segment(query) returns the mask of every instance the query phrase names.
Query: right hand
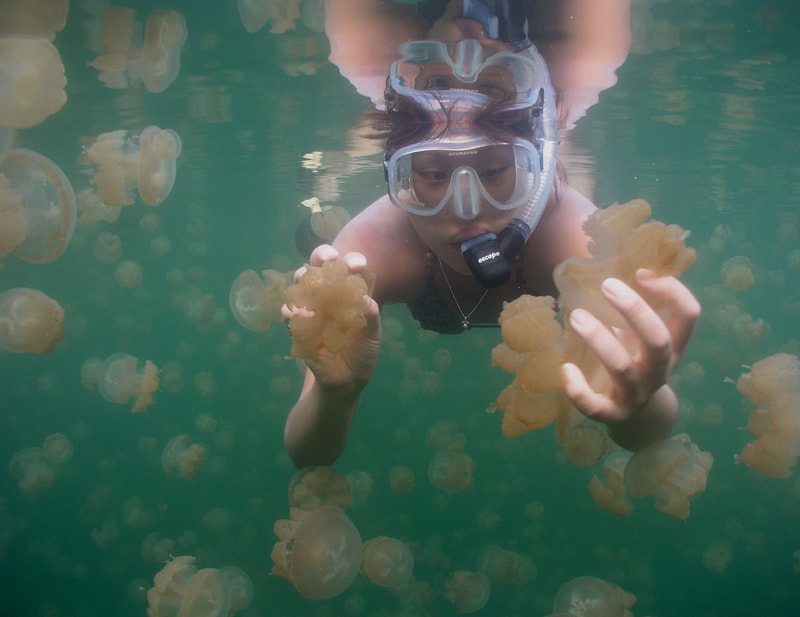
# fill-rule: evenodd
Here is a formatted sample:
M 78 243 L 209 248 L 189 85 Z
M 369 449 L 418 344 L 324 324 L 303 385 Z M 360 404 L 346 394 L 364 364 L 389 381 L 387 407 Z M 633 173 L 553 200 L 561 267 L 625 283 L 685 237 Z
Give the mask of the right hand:
M 350 347 L 341 353 L 333 354 L 323 348 L 317 357 L 305 361 L 320 386 L 331 388 L 364 387 L 369 380 L 378 358 L 381 338 L 380 310 L 376 301 L 368 295 L 364 295 L 363 300 L 367 323 L 363 330 L 356 334 L 356 339 Z M 324 244 L 317 247 L 312 253 L 309 260 L 310 266 L 319 267 L 325 263 L 335 261 L 340 258 L 339 253 L 334 247 Z M 351 252 L 341 256 L 341 261 L 347 266 L 350 273 L 357 274 L 366 270 L 367 263 L 364 254 Z M 305 309 L 283 304 L 281 311 L 285 322 L 295 315 L 308 315 Z M 295 271 L 294 280 L 296 284 L 308 270 L 304 266 Z

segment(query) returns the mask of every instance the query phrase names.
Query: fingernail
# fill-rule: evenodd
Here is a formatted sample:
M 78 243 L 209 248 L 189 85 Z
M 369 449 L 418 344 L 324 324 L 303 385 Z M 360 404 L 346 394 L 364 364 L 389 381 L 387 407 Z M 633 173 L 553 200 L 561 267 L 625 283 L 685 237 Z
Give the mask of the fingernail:
M 569 320 L 574 329 L 579 330 L 586 326 L 588 323 L 588 316 L 585 310 L 581 309 L 574 309 L 570 314 Z
M 635 275 L 638 280 L 650 280 L 656 277 L 656 273 L 651 270 L 646 268 L 640 268 L 636 270 Z
M 616 278 L 608 278 L 603 281 L 601 287 L 604 293 L 613 296 L 620 297 L 627 293 L 627 286 Z

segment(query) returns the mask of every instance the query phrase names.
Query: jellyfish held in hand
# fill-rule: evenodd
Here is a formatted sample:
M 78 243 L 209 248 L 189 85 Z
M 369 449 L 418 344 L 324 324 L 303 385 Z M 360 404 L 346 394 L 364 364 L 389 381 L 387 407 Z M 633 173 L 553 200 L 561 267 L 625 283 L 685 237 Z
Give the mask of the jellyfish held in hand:
M 325 600 L 339 595 L 350 586 L 358 572 L 362 558 L 362 543 L 358 531 L 343 511 L 336 506 L 324 505 L 310 513 L 293 507 L 290 512 L 290 520 L 280 520 L 276 522 L 274 530 L 280 541 L 275 544 L 271 554 L 274 564 L 272 573 L 290 580 L 300 594 L 309 600 Z

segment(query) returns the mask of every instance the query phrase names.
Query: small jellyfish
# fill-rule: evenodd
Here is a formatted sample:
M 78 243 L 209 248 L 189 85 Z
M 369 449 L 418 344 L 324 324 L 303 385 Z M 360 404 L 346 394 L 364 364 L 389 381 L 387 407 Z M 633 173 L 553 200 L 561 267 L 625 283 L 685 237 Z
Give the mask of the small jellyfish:
M 288 490 L 289 502 L 291 506 L 307 511 L 316 509 L 323 505 L 332 504 L 345 511 L 353 501 L 350 486 L 345 476 L 331 467 L 325 466 L 314 467 L 310 466 L 298 470 L 291 479 Z
M 158 368 L 149 360 L 145 361 L 144 366 L 140 366 L 138 359 L 125 353 L 115 353 L 105 359 L 98 385 L 99 393 L 109 402 L 124 404 L 129 402 L 132 397 L 134 401 L 131 411 L 135 413 L 144 412 L 148 406 L 153 403 L 152 394 L 159 387 Z
M 104 263 L 112 263 L 118 260 L 122 253 L 122 246 L 119 236 L 108 231 L 104 231 L 99 234 L 96 240 L 93 250 L 94 256 L 100 261 Z
M 168 562 L 173 551 L 176 545 L 176 541 L 166 538 L 157 532 L 151 532 L 144 537 L 140 550 L 142 558 L 145 563 L 162 564 Z
M 344 208 L 340 206 L 325 206 L 316 211 L 312 212 L 310 220 L 311 227 L 315 235 L 322 240 L 329 242 L 333 241 L 341 230 L 349 221 L 351 217 L 348 211 Z
M 148 17 L 145 27 L 144 43 L 141 56 L 141 75 L 146 87 L 150 92 L 159 93 L 165 90 L 177 77 L 180 72 L 180 48 L 185 43 L 188 33 L 186 21 L 183 15 L 173 10 L 157 10 Z
M 381 536 L 368 540 L 363 545 L 360 572 L 373 584 L 382 587 L 393 588 L 413 579 L 413 571 L 414 559 L 410 548 L 402 541 L 387 536 Z
M 721 539 L 713 542 L 703 550 L 701 559 L 704 566 L 708 569 L 719 574 L 725 573 L 733 555 L 733 545 L 729 540 Z
M 484 573 L 488 578 L 491 584 L 510 584 L 520 586 L 526 585 L 533 581 L 538 574 L 538 570 L 532 559 L 524 555 L 491 544 L 483 550 L 478 560 L 478 570 Z
M 616 452 L 606 457 L 603 463 L 603 470 L 606 476 L 605 484 L 598 476 L 593 476 L 589 483 L 588 488 L 596 505 L 621 517 L 630 514 L 635 507 L 628 497 L 624 480 L 624 471 L 631 454 L 626 452 Z
M 462 452 L 448 451 L 442 451 L 436 453 L 430 462 L 428 470 L 428 478 L 435 487 L 449 494 L 461 493 L 470 490 L 473 485 L 472 473 L 476 467 L 472 458 Z
M 31 150 L 18 148 L 9 151 L 0 161 L 0 260 L 10 252 L 21 259 L 34 263 L 44 263 L 52 261 L 62 254 L 71 240 L 75 228 L 77 213 L 76 198 L 71 184 L 60 168 L 51 160 Z
M 33 127 L 41 123 L 49 116 L 57 112 L 66 103 L 67 97 L 64 89 L 66 82 L 63 65 L 58 50 L 47 39 L 27 36 L 0 36 L 0 90 L 5 94 L 0 100 L 0 125 L 18 129 Z
M 64 311 L 59 303 L 37 290 L 26 288 L 14 288 L 0 293 L 0 349 L 15 353 L 35 353 L 45 355 L 52 353 L 55 349 L 55 343 L 63 338 L 64 330 L 62 326 Z
M 82 386 L 88 390 L 93 391 L 97 390 L 99 379 L 102 373 L 102 369 L 104 361 L 103 359 L 96 357 L 90 357 L 83 361 L 80 369 Z
M 133 289 L 139 286 L 142 281 L 142 268 L 137 262 L 130 260 L 124 260 L 118 265 L 115 271 L 115 279 L 120 286 L 126 289 Z
M 627 611 L 636 603 L 636 597 L 626 592 L 616 585 L 595 577 L 587 576 L 582 576 L 571 580 L 562 586 L 556 595 L 553 606 L 553 613 L 564 614 L 573 617 L 626 617 L 631 614 Z
M 147 617 L 174 617 L 178 615 L 189 617 L 227 617 L 231 604 L 230 592 L 226 578 L 220 570 L 209 568 L 199 570 L 194 566 L 195 558 L 190 556 L 177 556 L 154 576 L 154 586 L 147 591 Z
M 390 471 L 389 478 L 390 487 L 393 493 L 398 494 L 408 494 L 414 491 L 415 487 L 415 476 L 413 470 L 406 466 L 394 466 Z
M 489 599 L 491 587 L 488 577 L 482 572 L 472 572 L 464 570 L 453 572 L 445 582 L 445 588 L 444 597 L 453 604 L 456 613 L 464 614 L 477 612 L 485 606 Z
M 590 466 L 599 461 L 604 457 L 608 449 L 608 443 L 605 433 L 594 424 L 584 421 L 570 428 L 566 435 L 563 445 L 565 457 L 576 466 L 583 467 Z
M 53 484 L 54 480 L 54 472 L 47 462 L 42 448 L 26 448 L 13 453 L 8 466 L 10 476 L 17 480 L 18 486 L 25 494 L 36 495 Z
M 755 277 L 753 265 L 748 258 L 741 256 L 736 256 L 727 260 L 721 267 L 720 276 L 723 283 L 726 287 L 737 293 L 749 289 L 755 281 Z
M 192 443 L 190 435 L 182 434 L 174 437 L 166 444 L 162 451 L 161 464 L 167 476 L 172 477 L 180 477 L 187 480 L 193 479 L 202 466 L 206 458 L 206 449 L 200 444 Z
M 67 436 L 61 433 L 55 433 L 50 435 L 45 439 L 42 447 L 44 458 L 48 464 L 56 466 L 63 466 L 72 460 L 74 449 Z
M 225 577 L 230 594 L 230 610 L 229 617 L 235 612 L 249 607 L 252 602 L 254 594 L 254 588 L 251 580 L 248 574 L 243 570 L 235 566 L 225 566 L 219 569 L 223 576 Z
M 315 510 L 308 512 L 291 507 L 290 520 L 280 520 L 275 523 L 274 531 L 279 540 L 273 547 L 271 558 L 275 564 L 271 573 L 289 579 L 300 594 L 309 600 L 324 600 L 337 596 L 348 588 L 357 574 L 362 560 L 362 542 L 357 529 L 341 509 L 331 505 L 324 505 Z
M 231 312 L 238 323 L 249 330 L 258 331 L 267 330 L 273 321 L 280 319 L 281 315 L 280 311 L 284 301 L 284 293 L 291 280 L 291 275 L 267 269 L 263 271 L 260 276 L 253 270 L 247 270 L 238 275 L 230 289 L 229 302 Z

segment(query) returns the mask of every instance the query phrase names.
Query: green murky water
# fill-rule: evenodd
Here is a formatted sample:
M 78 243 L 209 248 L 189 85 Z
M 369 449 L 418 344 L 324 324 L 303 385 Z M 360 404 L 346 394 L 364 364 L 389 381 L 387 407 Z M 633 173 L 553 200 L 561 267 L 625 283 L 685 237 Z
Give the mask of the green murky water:
M 171 553 L 196 555 L 199 567 L 239 566 L 252 576 L 256 596 L 246 616 L 452 614 L 453 607 L 441 597 L 451 571 L 475 568 L 481 551 L 492 543 L 531 556 L 538 566 L 538 578 L 528 586 L 495 585 L 483 615 L 545 616 L 560 585 L 579 575 L 593 575 L 615 582 L 638 597 L 634 615 L 792 615 L 800 613 L 800 581 L 792 555 L 800 546 L 800 479 L 769 479 L 733 461 L 752 436 L 742 429 L 751 409 L 725 377 L 737 377 L 745 365 L 782 350 L 798 353 L 800 288 L 797 191 L 800 186 L 797 18 L 793 2 L 635 2 L 635 49 L 618 73 L 619 81 L 580 122 L 573 134 L 599 206 L 643 196 L 653 204 L 654 218 L 688 228 L 699 259 L 684 278 L 707 307 L 674 383 L 684 409 L 678 428 L 716 458 L 705 492 L 693 502 L 691 518 L 678 522 L 641 499 L 630 516 L 620 519 L 595 506 L 585 486 L 597 470 L 564 463 L 550 429 L 508 440 L 500 434 L 500 418 L 484 411 L 510 379 L 488 361 L 499 334 L 490 331 L 449 338 L 422 333 L 400 306 L 385 310 L 403 328 L 397 344 L 385 348 L 374 381 L 362 399 L 349 448 L 336 467 L 344 473 L 368 472 L 374 481 L 371 496 L 348 512 L 364 539 L 383 534 L 404 539 L 416 549 L 415 578 L 430 583 L 431 601 L 413 613 L 394 596 L 359 577 L 346 593 L 316 605 L 301 598 L 285 580 L 270 576 L 274 521 L 288 517 L 287 485 L 294 471 L 282 449 L 282 424 L 302 382 L 282 326 L 260 334 L 242 330 L 229 313 L 227 296 L 234 277 L 247 268 L 289 270 L 302 262 L 293 236 L 309 212 L 297 203 L 315 195 L 355 213 L 384 191 L 379 154 L 348 151 L 346 133 L 369 103 L 327 62 L 328 40 L 301 20 L 286 34 L 246 33 L 233 2 L 135 3 L 140 21 L 160 5 L 183 12 L 189 32 L 178 79 L 161 94 L 104 88 L 89 62 L 98 54 L 88 45 L 91 14 L 73 2 L 66 28 L 54 39 L 66 69 L 68 102 L 58 114 L 17 135 L 18 143 L 58 162 L 78 192 L 90 186 L 80 145 L 103 132 L 156 125 L 176 130 L 184 142 L 174 189 L 162 206 L 126 206 L 115 223 L 79 224 L 69 248 L 56 262 L 34 266 L 9 255 L 0 274 L 0 289 L 33 286 L 64 306 L 66 335 L 51 356 L 0 354 L 0 459 L 4 466 L 19 449 L 39 446 L 52 433 L 65 433 L 75 447 L 72 461 L 56 470 L 52 486 L 28 496 L 5 469 L 0 476 L 0 610 L 3 616 L 143 615 L 146 607 L 137 588 L 149 584 L 161 565 L 141 553 L 144 538 L 154 532 L 178 542 Z M 144 414 L 134 414 L 82 386 L 80 368 L 84 360 L 118 352 L 180 368 L 181 380 L 155 393 L 155 404 Z M 425 433 L 436 420 L 457 420 L 476 465 L 473 490 L 449 497 L 429 485 Z M 192 481 L 166 477 L 160 462 L 162 446 L 181 432 L 207 447 L 208 461 Z M 93 246 L 103 230 L 120 236 L 123 259 L 136 260 L 143 269 L 143 284 L 131 291 L 114 281 L 115 265 L 96 260 Z M 719 294 L 720 268 L 732 256 L 747 256 L 754 266 L 755 283 L 743 293 Z M 210 295 L 219 311 L 212 323 L 181 311 L 175 296 L 191 288 Z M 387 474 L 399 464 L 416 473 L 416 490 L 405 496 L 391 493 Z M 752 319 L 737 333 L 716 320 L 718 306 L 733 303 Z M 704 549 L 722 543 L 732 551 L 724 573 L 703 564 Z M 302 155 L 322 151 L 323 169 L 303 167 Z M 408 378 L 409 358 L 438 377 Z M 202 394 L 195 380 L 209 372 L 216 391 Z M 434 353 L 449 350 L 451 368 L 436 369 Z M 159 235 L 169 239 L 169 252 L 157 255 L 151 244 Z M 145 214 L 157 217 L 158 229 L 146 232 L 139 223 Z M 208 413 L 218 422 L 212 433 L 195 420 Z M 704 367 L 701 379 L 684 373 L 691 361 Z

